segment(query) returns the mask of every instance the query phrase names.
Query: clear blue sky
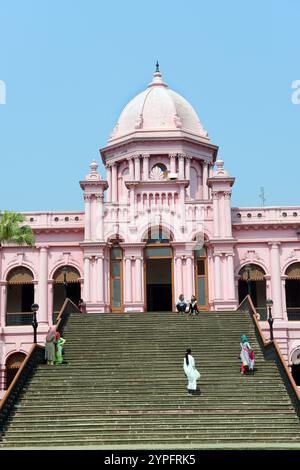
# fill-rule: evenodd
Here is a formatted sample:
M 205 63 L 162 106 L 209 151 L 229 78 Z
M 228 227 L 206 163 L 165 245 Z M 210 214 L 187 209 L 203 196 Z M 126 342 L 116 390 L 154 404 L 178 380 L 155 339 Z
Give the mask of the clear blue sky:
M 105 146 L 108 137 L 124 105 L 150 82 L 157 58 L 166 83 L 191 102 L 214 143 L 220 147 L 219 154 L 225 161 L 225 167 L 236 179 L 233 196 L 233 205 L 260 205 L 259 188 L 264 185 L 268 205 L 299 205 L 300 153 L 300 106 L 292 103 L 292 81 L 300 79 L 300 2 L 296 0 L 254 0 L 247 2 L 239 0 L 125 0 L 108 1 L 92 0 L 0 0 L 0 79 L 6 83 L 6 105 L 0 105 L 0 208 L 20 211 L 39 210 L 75 210 L 83 208 L 82 196 L 78 181 L 86 175 L 90 161 L 99 157 L 98 149 Z

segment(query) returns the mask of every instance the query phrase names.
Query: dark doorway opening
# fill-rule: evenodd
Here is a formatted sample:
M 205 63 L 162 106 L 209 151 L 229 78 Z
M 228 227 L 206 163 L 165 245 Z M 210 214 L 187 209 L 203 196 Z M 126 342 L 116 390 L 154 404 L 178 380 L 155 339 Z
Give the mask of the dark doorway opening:
M 147 311 L 172 311 L 172 258 L 167 258 L 165 259 L 147 259 L 146 264 L 147 295 Z
M 297 386 L 300 386 L 300 364 L 293 364 L 292 367 L 292 375 L 294 379 Z

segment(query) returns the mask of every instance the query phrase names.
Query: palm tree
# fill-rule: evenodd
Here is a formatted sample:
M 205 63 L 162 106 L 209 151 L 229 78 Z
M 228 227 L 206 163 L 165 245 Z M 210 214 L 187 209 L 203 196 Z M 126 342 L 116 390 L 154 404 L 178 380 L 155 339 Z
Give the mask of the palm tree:
M 0 213 L 0 247 L 3 242 L 12 242 L 21 245 L 25 244 L 30 246 L 34 246 L 35 240 L 34 235 L 32 229 L 27 225 L 22 225 L 25 220 L 25 216 L 19 213 L 9 211 L 5 211 Z

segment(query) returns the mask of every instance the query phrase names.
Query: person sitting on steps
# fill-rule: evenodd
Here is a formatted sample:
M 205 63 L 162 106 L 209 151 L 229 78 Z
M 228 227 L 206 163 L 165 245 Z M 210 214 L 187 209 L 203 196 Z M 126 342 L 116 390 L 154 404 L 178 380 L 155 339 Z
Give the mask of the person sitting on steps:
M 196 295 L 192 295 L 189 308 L 189 315 L 192 316 L 192 315 L 194 316 L 199 314 L 199 312 L 197 304 L 197 300 L 195 296 Z
M 184 295 L 182 294 L 180 294 L 176 305 L 177 310 L 180 314 L 181 312 L 185 313 L 187 305 L 187 303 L 184 298 Z

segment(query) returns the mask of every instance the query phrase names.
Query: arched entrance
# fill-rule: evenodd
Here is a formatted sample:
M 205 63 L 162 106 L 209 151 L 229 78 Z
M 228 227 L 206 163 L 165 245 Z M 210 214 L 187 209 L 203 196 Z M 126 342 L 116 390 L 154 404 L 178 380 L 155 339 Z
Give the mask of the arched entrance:
M 195 265 L 195 271 L 196 295 L 198 306 L 201 310 L 208 310 L 208 275 L 207 254 L 206 249 L 204 246 L 200 249 L 196 249 L 194 253 Z
M 300 347 L 293 352 L 291 360 L 292 364 L 292 370 L 291 368 L 292 375 L 294 379 L 297 386 L 300 386 Z
M 118 241 L 115 242 L 114 241 L 110 250 L 110 303 L 112 312 L 123 312 L 123 251 L 120 246 Z
M 261 320 L 266 320 L 266 286 L 265 273 L 263 269 L 258 265 L 254 264 L 249 264 L 240 269 L 239 274 L 240 278 L 238 282 L 239 300 L 239 304 L 249 294 L 254 305 L 254 306 L 260 315 Z
M 173 299 L 173 252 L 170 243 L 171 235 L 161 227 L 151 228 L 148 232 L 147 243 L 145 249 L 144 256 L 145 260 L 144 267 L 145 290 L 146 296 L 146 305 L 147 311 L 172 311 Z
M 7 286 L 7 296 L 6 319 L 6 325 L 22 325 L 31 324 L 32 318 L 32 314 L 31 307 L 34 302 L 34 287 L 33 280 L 34 278 L 32 272 L 28 269 L 24 267 L 18 267 L 13 269 L 8 273 L 7 278 L 8 285 Z
M 287 277 L 285 284 L 286 300 L 287 312 L 289 320 L 300 320 L 300 263 L 294 263 L 287 268 L 285 273 Z
M 25 354 L 21 352 L 17 352 L 9 355 L 6 361 L 5 367 L 6 371 L 5 389 L 8 389 L 13 380 L 17 373 L 22 363 L 26 357 L 26 354 Z
M 65 300 L 65 298 L 69 298 L 71 300 L 77 305 L 79 300 L 81 297 L 81 293 L 80 274 L 77 269 L 71 266 L 66 265 L 61 267 L 56 270 L 53 276 L 53 309 L 55 316 L 59 312 Z

